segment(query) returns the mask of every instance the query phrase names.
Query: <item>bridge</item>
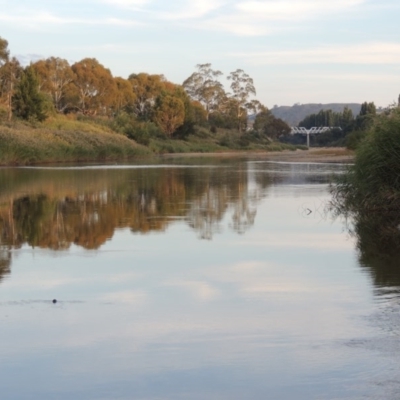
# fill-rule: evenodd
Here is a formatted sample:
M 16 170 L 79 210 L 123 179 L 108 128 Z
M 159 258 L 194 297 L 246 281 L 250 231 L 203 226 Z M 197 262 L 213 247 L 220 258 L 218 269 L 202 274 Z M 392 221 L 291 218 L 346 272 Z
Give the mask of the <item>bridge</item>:
M 307 129 L 304 127 L 291 127 L 291 135 L 299 134 L 303 135 L 307 135 L 307 147 L 310 147 L 310 135 L 313 134 L 320 134 L 331 130 L 334 129 L 343 130 L 339 127 L 313 127 L 309 129 Z

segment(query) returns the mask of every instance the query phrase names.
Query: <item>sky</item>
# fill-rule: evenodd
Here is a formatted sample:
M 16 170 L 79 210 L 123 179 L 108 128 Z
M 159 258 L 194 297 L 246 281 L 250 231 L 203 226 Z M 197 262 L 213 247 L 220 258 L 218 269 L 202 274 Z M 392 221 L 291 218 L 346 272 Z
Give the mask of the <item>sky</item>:
M 142 72 L 162 74 L 170 81 L 180 84 L 195 71 L 197 64 L 211 63 L 213 68 L 223 72 L 222 82 L 230 88 L 224 77 L 239 67 L 253 78 L 259 100 L 268 107 L 309 103 L 345 103 L 374 101 L 376 105 L 385 107 L 397 100 L 400 92 L 400 2 L 396 0 L 124 0 L 18 0 L 0 0 L 0 36 L 8 41 L 11 54 L 26 62 L 52 56 L 64 58 L 72 63 L 87 57 L 95 58 L 117 76 L 127 78 L 129 74 Z

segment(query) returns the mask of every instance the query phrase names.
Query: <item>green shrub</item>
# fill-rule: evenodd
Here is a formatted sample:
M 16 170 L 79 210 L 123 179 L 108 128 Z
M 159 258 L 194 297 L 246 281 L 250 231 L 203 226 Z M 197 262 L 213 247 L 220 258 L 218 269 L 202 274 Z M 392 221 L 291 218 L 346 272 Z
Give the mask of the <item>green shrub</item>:
M 360 144 L 366 137 L 368 132 L 364 131 L 353 131 L 348 134 L 345 138 L 345 145 L 348 149 L 352 150 L 356 150 L 357 148 Z
M 400 110 L 396 109 L 389 116 L 383 115 L 377 119 L 372 129 L 360 143 L 356 151 L 355 162 L 342 177 L 337 178 L 336 184 L 331 188 L 334 196 L 333 204 L 337 211 L 346 215 L 375 212 L 383 212 L 400 209 Z

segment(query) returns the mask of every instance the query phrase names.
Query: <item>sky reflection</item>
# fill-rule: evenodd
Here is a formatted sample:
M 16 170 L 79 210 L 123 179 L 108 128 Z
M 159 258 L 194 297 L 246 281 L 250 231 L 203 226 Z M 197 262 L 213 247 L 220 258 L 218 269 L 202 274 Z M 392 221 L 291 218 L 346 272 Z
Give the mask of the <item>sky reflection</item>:
M 185 186 L 185 190 L 197 193 L 185 207 L 189 211 L 207 195 L 213 199 L 211 210 L 224 210 L 217 218 L 219 229 L 217 234 L 211 228 L 212 240 L 200 240 L 190 216 L 167 223 L 164 230 L 151 229 L 142 233 L 122 224 L 98 248 L 89 250 L 77 243 L 56 251 L 45 247 L 33 248 L 26 243 L 13 250 L 11 271 L 0 284 L 0 381 L 6 399 L 161 399 L 248 399 L 337 399 L 380 398 L 383 389 L 374 383 L 391 377 L 393 360 L 356 344 L 370 341 L 381 333 L 366 320 L 374 306 L 371 278 L 358 264 L 353 240 L 345 234 L 341 223 L 313 216 L 306 217 L 298 210 L 301 205 L 328 201 L 326 186 L 305 184 L 287 185 L 280 174 L 261 178 L 244 167 L 239 167 L 243 178 L 230 183 L 228 173 L 218 177 L 220 191 L 214 186 L 212 195 L 201 186 Z M 232 227 L 235 207 L 241 204 L 243 198 L 256 212 L 252 224 L 242 233 Z

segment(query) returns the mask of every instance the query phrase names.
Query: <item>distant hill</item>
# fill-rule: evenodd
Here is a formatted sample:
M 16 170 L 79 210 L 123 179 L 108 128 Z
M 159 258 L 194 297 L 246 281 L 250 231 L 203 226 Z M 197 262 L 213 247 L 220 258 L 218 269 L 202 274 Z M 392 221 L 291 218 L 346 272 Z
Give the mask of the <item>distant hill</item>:
M 354 115 L 355 116 L 359 114 L 361 108 L 361 104 L 355 103 L 340 103 L 320 104 L 316 104 L 311 103 L 307 104 L 296 104 L 292 106 L 274 106 L 270 111 L 276 118 L 280 118 L 286 122 L 291 126 L 296 126 L 307 116 L 311 114 L 315 114 L 322 110 L 331 110 L 335 112 L 342 112 L 345 106 L 351 109 Z

